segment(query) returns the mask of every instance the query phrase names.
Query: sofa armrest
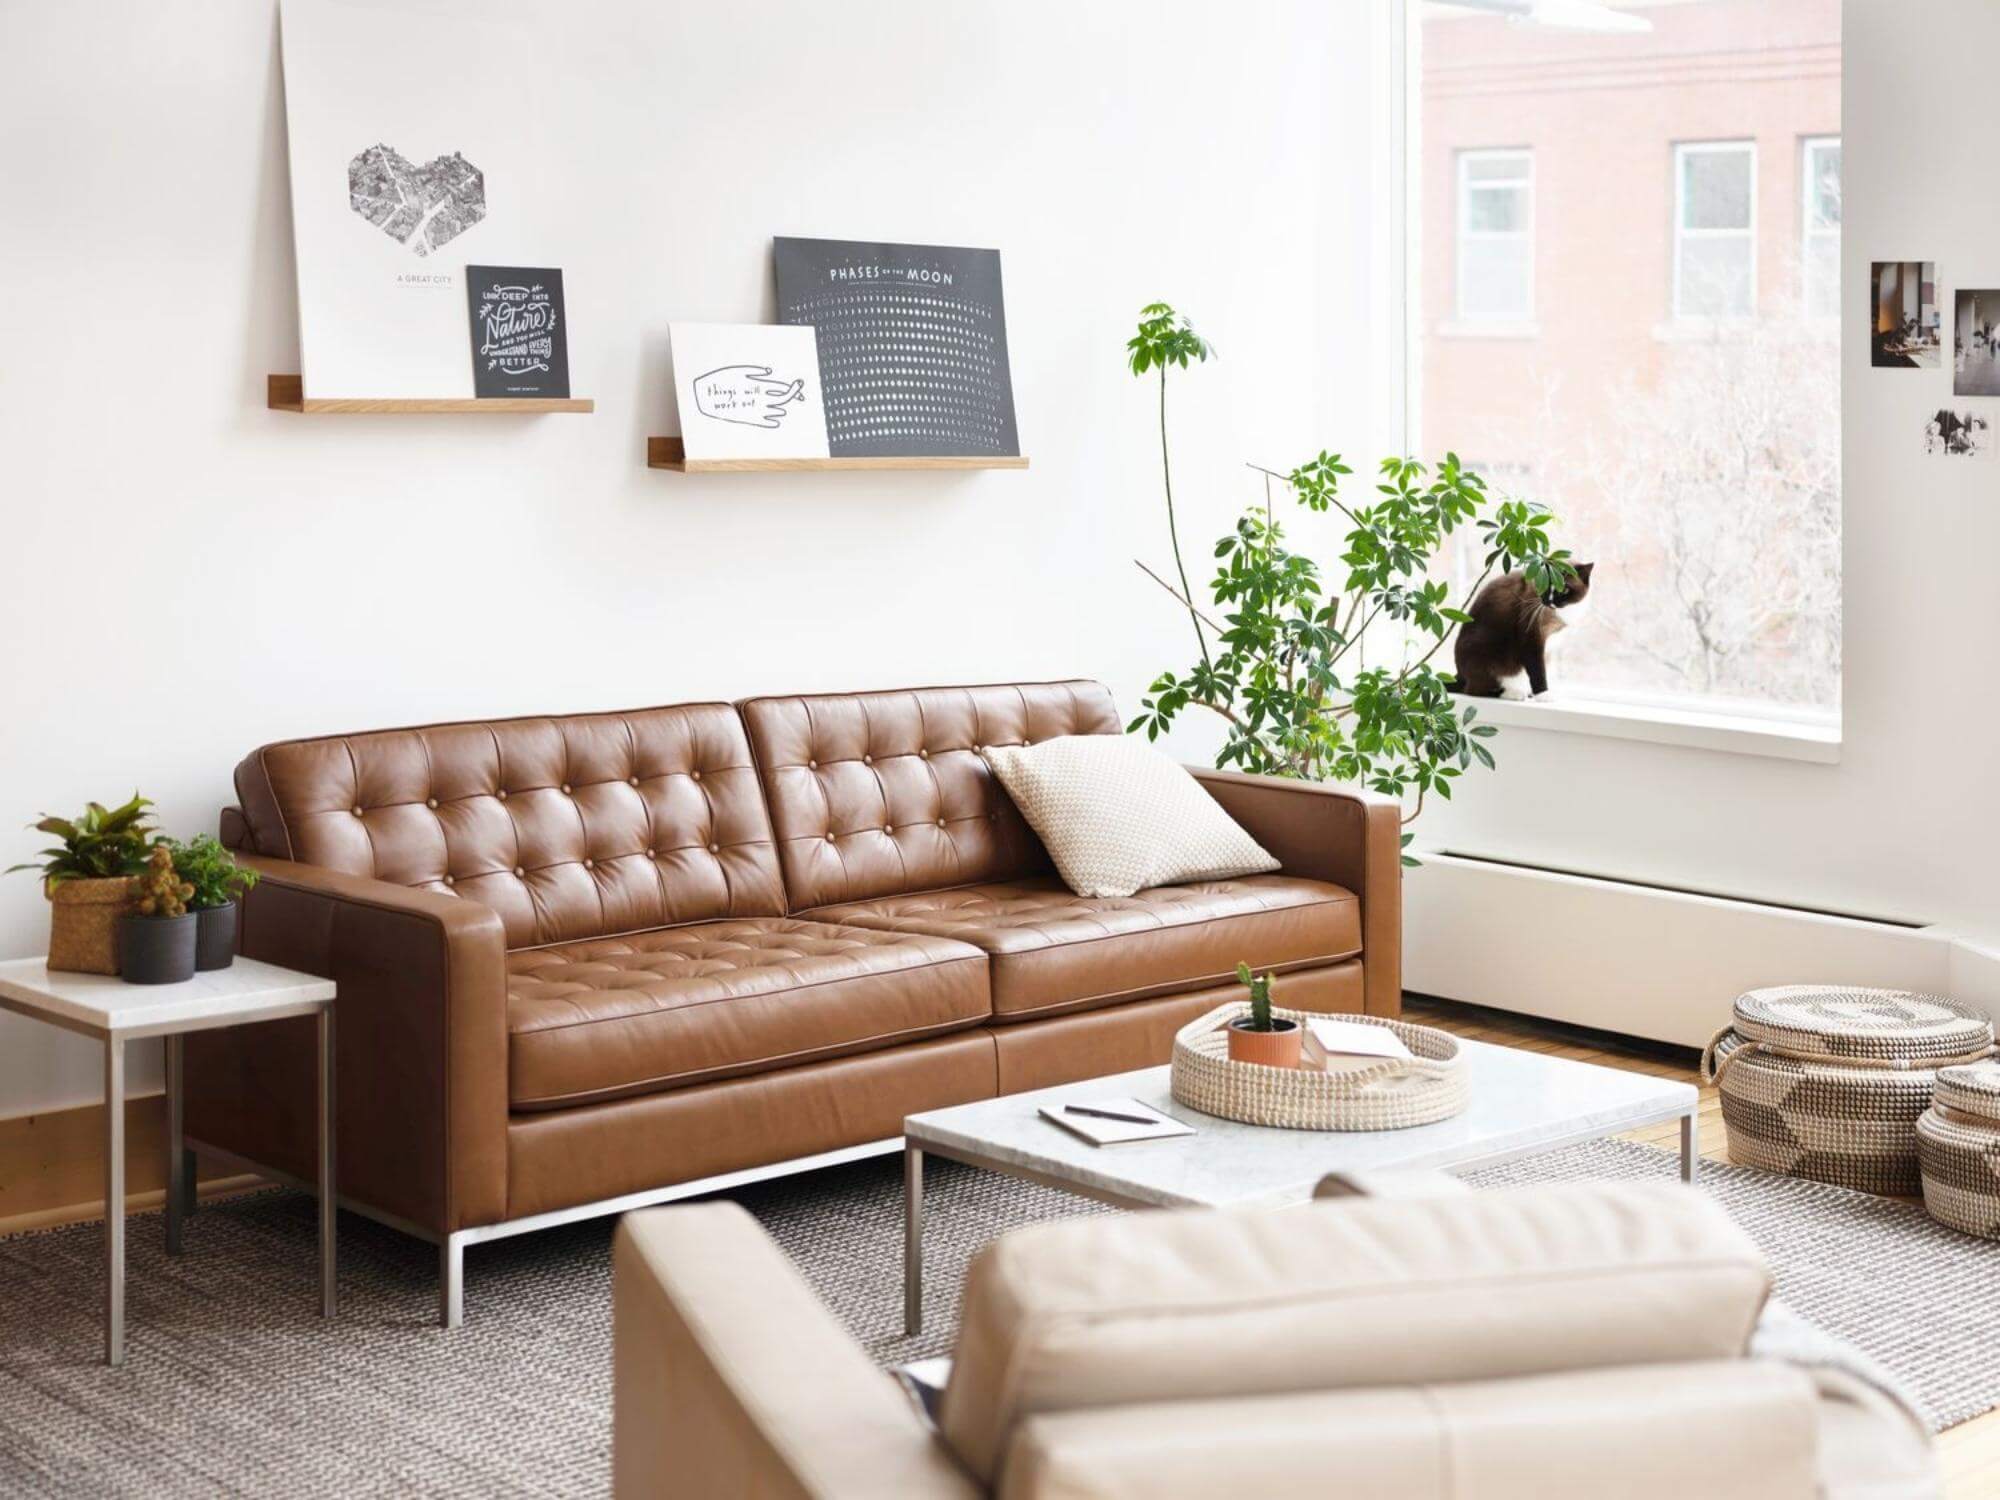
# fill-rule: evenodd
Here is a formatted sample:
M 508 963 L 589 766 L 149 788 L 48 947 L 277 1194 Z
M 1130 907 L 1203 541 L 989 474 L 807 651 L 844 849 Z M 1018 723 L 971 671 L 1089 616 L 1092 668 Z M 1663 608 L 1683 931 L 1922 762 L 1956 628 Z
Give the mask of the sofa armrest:
M 476 902 L 280 859 L 240 853 L 238 861 L 261 876 L 242 904 L 240 942 L 243 954 L 336 981 L 337 1172 L 343 1194 L 437 1234 L 506 1217 L 507 1043 L 505 1016 L 505 937 L 499 914 Z M 191 1037 L 188 1053 L 189 1131 L 197 1138 L 290 1171 L 311 1160 L 310 1028 L 273 1023 Z
M 1190 766 L 1190 771 L 1237 824 L 1280 861 L 1286 874 L 1332 882 L 1355 892 L 1361 904 L 1365 1013 L 1395 1017 L 1401 1010 L 1402 887 L 1400 805 L 1392 798 L 1357 788 Z
M 841 1500 L 893 1495 L 918 1500 L 973 1500 L 979 1493 L 943 1450 L 894 1379 L 875 1367 L 751 1216 L 734 1202 L 712 1202 L 628 1214 L 614 1241 L 614 1376 L 613 1495 L 653 1500 L 731 1495 Z

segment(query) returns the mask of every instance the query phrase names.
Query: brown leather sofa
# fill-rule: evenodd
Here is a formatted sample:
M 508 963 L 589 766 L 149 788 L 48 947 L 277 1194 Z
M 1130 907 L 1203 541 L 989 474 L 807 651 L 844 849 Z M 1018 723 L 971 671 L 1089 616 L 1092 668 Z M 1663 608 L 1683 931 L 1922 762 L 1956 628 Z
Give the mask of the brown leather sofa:
M 906 1113 L 1164 1061 L 1174 1029 L 1231 994 L 1238 960 L 1279 972 L 1282 1001 L 1302 1009 L 1396 1014 L 1400 1001 L 1400 855 L 1395 804 L 1348 790 L 1198 770 L 1209 792 L 1284 864 L 1281 873 L 1090 899 L 1073 896 L 986 767 L 980 747 L 1122 729 L 1107 689 L 1078 681 L 783 698 L 389 730 L 269 744 L 242 761 L 222 838 L 264 877 L 244 903 L 242 952 L 337 980 L 337 1173 L 345 1203 L 440 1245 L 444 1321 L 460 1317 L 463 1248 L 474 1242 L 893 1147 Z M 310 1178 L 313 1148 L 311 1028 L 279 1023 L 190 1036 L 185 1057 L 188 1135 L 200 1150 L 289 1177 Z

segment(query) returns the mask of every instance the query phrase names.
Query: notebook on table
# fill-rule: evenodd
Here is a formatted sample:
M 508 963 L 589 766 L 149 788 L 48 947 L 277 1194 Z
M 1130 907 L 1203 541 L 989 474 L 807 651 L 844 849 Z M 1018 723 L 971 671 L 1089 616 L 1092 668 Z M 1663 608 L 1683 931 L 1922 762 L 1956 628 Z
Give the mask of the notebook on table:
M 1193 1128 L 1135 1099 L 1113 1098 L 1109 1099 L 1080 1099 L 1053 1106 L 1041 1106 L 1040 1113 L 1044 1118 L 1094 1145 L 1108 1145 L 1193 1135 Z

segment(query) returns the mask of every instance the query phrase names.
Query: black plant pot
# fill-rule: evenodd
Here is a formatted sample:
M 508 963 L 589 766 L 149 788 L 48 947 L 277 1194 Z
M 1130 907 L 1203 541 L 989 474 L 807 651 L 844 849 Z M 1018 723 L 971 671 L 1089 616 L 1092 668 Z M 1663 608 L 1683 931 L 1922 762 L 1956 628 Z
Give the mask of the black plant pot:
M 239 905 L 232 901 L 225 905 L 197 910 L 196 970 L 211 971 L 230 968 L 235 954 Z
M 198 923 L 197 913 L 188 913 L 177 918 L 136 915 L 120 916 L 117 926 L 117 948 L 121 978 L 130 984 L 169 984 L 191 979 L 195 973 Z

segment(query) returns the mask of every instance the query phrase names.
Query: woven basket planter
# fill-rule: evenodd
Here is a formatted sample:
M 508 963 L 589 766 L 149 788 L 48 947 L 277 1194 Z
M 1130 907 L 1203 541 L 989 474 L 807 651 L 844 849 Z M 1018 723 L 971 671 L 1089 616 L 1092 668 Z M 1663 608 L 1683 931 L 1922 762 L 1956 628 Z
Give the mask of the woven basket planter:
M 1976 1236 L 2000 1239 L 2000 1063 L 1986 1062 L 1940 1069 L 1932 1107 L 1919 1118 L 1916 1129 L 1925 1207 L 1935 1221 Z
M 1920 1187 L 1916 1121 L 1930 1104 L 1937 1068 L 1981 1059 L 1993 1050 L 1993 1027 L 1984 1015 L 1942 997 L 1899 991 L 1819 985 L 1793 985 L 1754 990 L 1736 999 L 1734 1022 L 1711 1042 L 1702 1059 L 1702 1080 L 1718 1085 L 1732 1162 L 1877 1193 L 1915 1195 Z
M 1229 1061 L 1225 1024 L 1247 1013 L 1247 1005 L 1233 1001 L 1184 1026 L 1174 1038 L 1171 1093 L 1177 1102 L 1204 1113 L 1244 1123 L 1282 1128 L 1345 1131 L 1401 1129 L 1432 1123 L 1460 1113 L 1469 1101 L 1469 1086 L 1458 1041 L 1446 1032 L 1398 1021 L 1344 1014 L 1339 1019 L 1381 1026 L 1395 1033 L 1416 1056 L 1411 1062 L 1393 1059 L 1352 1071 L 1332 1075 L 1313 1068 L 1285 1069 Z M 1314 1013 L 1273 1008 L 1272 1015 L 1305 1023 Z
M 71 879 L 47 884 L 46 893 L 51 906 L 51 929 L 46 966 L 51 970 L 114 975 L 118 972 L 115 937 L 117 917 L 131 910 L 137 899 L 139 881 L 133 877 Z

